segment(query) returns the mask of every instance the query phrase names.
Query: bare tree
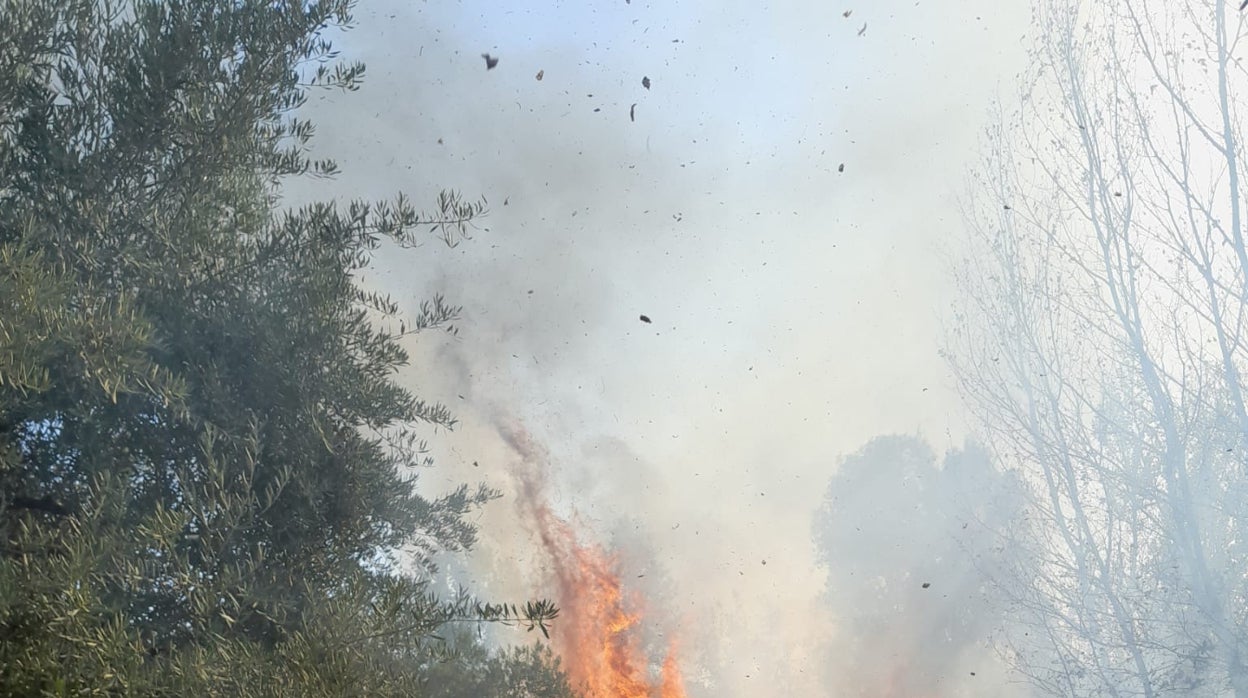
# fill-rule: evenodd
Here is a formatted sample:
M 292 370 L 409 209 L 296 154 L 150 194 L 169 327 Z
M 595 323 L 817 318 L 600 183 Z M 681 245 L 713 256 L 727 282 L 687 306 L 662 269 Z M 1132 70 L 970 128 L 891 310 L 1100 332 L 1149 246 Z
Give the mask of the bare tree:
M 1236 97 L 1248 84 L 1235 50 L 1247 27 L 1234 7 L 1223 0 L 1113 3 L 1042 0 L 1035 16 L 1040 37 L 1016 113 L 1002 113 L 986 135 L 985 159 L 973 176 L 966 210 L 972 244 L 958 274 L 962 301 L 951 328 L 948 358 L 997 458 L 1024 474 L 1031 495 L 1015 573 L 1002 579 L 1021 624 L 1004 650 L 1037 687 L 1050 695 L 1248 695 L 1245 518 L 1248 514 L 1248 420 L 1241 378 L 1248 352 L 1248 257 L 1242 234 L 1242 124 Z

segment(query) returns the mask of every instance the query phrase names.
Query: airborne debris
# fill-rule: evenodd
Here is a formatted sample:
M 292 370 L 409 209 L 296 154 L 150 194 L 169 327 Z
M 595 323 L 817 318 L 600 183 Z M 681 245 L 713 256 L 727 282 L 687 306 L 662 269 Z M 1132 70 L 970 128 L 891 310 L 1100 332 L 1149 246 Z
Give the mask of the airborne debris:
M 845 169 L 845 167 L 844 163 L 842 163 L 838 165 L 838 173 L 843 173 Z
M 842 13 L 844 18 L 849 18 L 851 15 L 853 11 L 851 10 L 846 10 Z
M 866 32 L 867 28 L 867 23 L 864 23 L 864 24 L 860 29 L 858 32 L 858 36 L 864 36 Z
M 643 314 L 642 313 L 639 317 L 640 321 L 647 324 L 651 324 L 651 320 L 647 315 Z
M 544 75 L 544 69 L 538 71 L 535 77 L 536 81 L 540 81 L 543 79 Z
M 646 90 L 650 89 L 651 84 L 650 80 L 647 76 L 643 76 L 642 81 L 642 85 Z
M 931 584 L 930 582 L 925 582 L 923 583 L 922 584 L 922 588 L 925 589 L 930 588 Z
M 630 108 L 630 113 L 629 111 L 630 118 L 630 122 L 635 122 L 635 111 L 636 103 L 633 103 Z
M 483 53 L 482 56 L 485 59 L 488 71 L 496 67 L 499 61 L 498 57 L 493 57 L 488 53 Z

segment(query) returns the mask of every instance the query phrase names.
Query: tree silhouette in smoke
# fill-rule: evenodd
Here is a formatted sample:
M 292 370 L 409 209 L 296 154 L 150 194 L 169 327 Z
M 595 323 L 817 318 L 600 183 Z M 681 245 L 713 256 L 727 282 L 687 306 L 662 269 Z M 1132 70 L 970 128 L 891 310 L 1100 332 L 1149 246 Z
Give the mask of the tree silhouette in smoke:
M 992 695 L 993 687 L 978 679 L 986 693 L 968 693 L 967 684 L 958 685 L 979 667 L 963 669 L 959 663 L 976 654 L 1000 620 L 989 580 L 1004 550 L 998 538 L 1018 509 L 1013 479 L 996 471 L 986 453 L 975 446 L 949 452 L 941 464 L 930 447 L 916 436 L 878 436 L 839 465 L 815 517 L 813 535 L 819 561 L 829 571 L 825 596 L 837 617 L 838 634 L 831 660 L 847 695 L 896 696 L 974 695 Z

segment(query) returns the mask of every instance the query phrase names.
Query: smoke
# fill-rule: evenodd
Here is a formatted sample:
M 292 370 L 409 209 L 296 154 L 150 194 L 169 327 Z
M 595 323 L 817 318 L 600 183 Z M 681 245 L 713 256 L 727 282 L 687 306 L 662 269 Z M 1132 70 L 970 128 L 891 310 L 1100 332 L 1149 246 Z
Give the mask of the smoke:
M 841 463 L 815 518 L 814 532 L 820 559 L 829 574 L 825 597 L 840 623 L 829 661 L 836 669 L 844 695 L 890 697 L 947 695 L 968 696 L 1003 696 L 1001 669 L 990 653 L 990 642 L 1004 626 L 1006 602 L 991 582 L 1010 563 L 1005 534 L 1022 512 L 1021 482 L 995 469 L 986 452 L 973 446 L 947 453 L 941 464 L 920 437 L 878 437 Z
M 306 109 L 320 126 L 316 154 L 337 158 L 346 175 L 331 183 L 298 185 L 290 197 L 379 198 L 402 190 L 418 198 L 446 187 L 488 196 L 490 214 L 471 240 L 450 251 L 436 244 L 382 257 L 366 280 L 411 306 L 437 291 L 466 308 L 457 338 L 430 335 L 413 344 L 413 368 L 401 378 L 423 397 L 444 400 L 461 420 L 455 431 L 431 440 L 439 466 L 421 474 L 424 488 L 480 480 L 504 490 L 506 499 L 480 514 L 481 542 L 475 556 L 444 565 L 491 598 L 546 596 L 540 550 L 521 501 L 516 449 L 499 425 L 522 424 L 544 451 L 543 491 L 555 513 L 577 517 L 578 530 L 617 551 L 624 578 L 653 600 L 657 626 L 680 629 L 682 667 L 692 696 L 841 695 L 846 686 L 825 660 L 844 636 L 810 537 L 811 521 L 840 457 L 880 433 L 919 431 L 938 444 L 961 439 L 963 419 L 937 351 L 939 301 L 950 289 L 932 254 L 960 223 L 952 199 L 991 96 L 1021 63 L 1025 9 L 987 0 L 933 2 L 654 4 L 637 0 L 500 7 L 497 3 L 363 3 L 340 48 L 370 65 L 360 93 L 318 96 Z M 482 52 L 500 58 L 487 72 Z

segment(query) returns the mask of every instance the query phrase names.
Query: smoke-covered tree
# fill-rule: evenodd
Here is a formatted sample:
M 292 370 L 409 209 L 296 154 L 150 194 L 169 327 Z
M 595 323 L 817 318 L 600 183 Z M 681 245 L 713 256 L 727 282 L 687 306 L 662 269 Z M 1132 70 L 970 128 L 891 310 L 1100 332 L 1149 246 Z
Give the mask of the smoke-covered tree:
M 973 446 L 949 452 L 941 462 L 922 438 L 908 436 L 879 436 L 838 464 L 814 520 L 813 535 L 819 561 L 828 573 L 825 595 L 834 612 L 837 638 L 829 672 L 850 695 L 924 696 L 937 685 L 962 695 L 990 695 L 975 690 L 986 682 L 970 676 L 988 673 L 989 641 L 1001 626 L 1000 608 L 989 581 L 1008 563 L 1009 529 L 1021 503 L 1017 481 L 995 469 L 984 450 Z
M 437 297 L 406 319 L 392 300 L 361 287 L 356 277 L 384 241 L 408 248 L 431 231 L 454 245 L 484 208 L 443 192 L 433 215 L 419 213 L 401 196 L 392 203 L 315 204 L 292 212 L 278 206 L 284 178 L 334 175 L 335 165 L 307 154 L 314 127 L 297 115 L 311 88 L 356 88 L 364 66 L 338 63 L 326 33 L 349 24 L 352 0 L 269 2 L 257 0 L 5 0 L 0 7 L 0 543 L 0 684 L 6 693 L 35 694 L 110 690 L 188 695 L 387 693 L 416 675 L 401 659 L 446 620 L 515 620 L 543 625 L 555 612 L 549 604 L 484 607 L 465 597 L 445 603 L 428 594 L 422 576 L 432 552 L 467 549 L 476 537 L 465 515 L 496 496 L 490 489 L 465 487 L 432 500 L 417 492 L 413 467 L 426 462 L 417 428 L 452 426 L 447 409 L 421 400 L 395 382 L 394 371 L 408 361 L 401 342 L 413 334 L 449 326 L 457 311 Z M 424 565 L 408 575 L 395 562 L 404 550 Z
M 1030 529 L 1019 552 L 1029 561 L 1003 589 L 1009 590 L 1020 625 L 1007 648 L 1017 665 L 1045 694 L 1073 696 L 1248 695 L 1248 548 L 1248 482 L 1244 462 L 1248 425 L 1241 377 L 1248 353 L 1248 250 L 1244 245 L 1242 93 L 1248 86 L 1235 51 L 1247 28 L 1230 2 L 1040 2 L 1036 18 L 1040 37 L 1017 113 L 1003 114 L 988 132 L 984 162 L 975 174 L 968 210 L 973 245 L 959 276 L 963 299 L 951 338 L 950 357 L 988 443 L 1000 460 L 1027 473 Z

